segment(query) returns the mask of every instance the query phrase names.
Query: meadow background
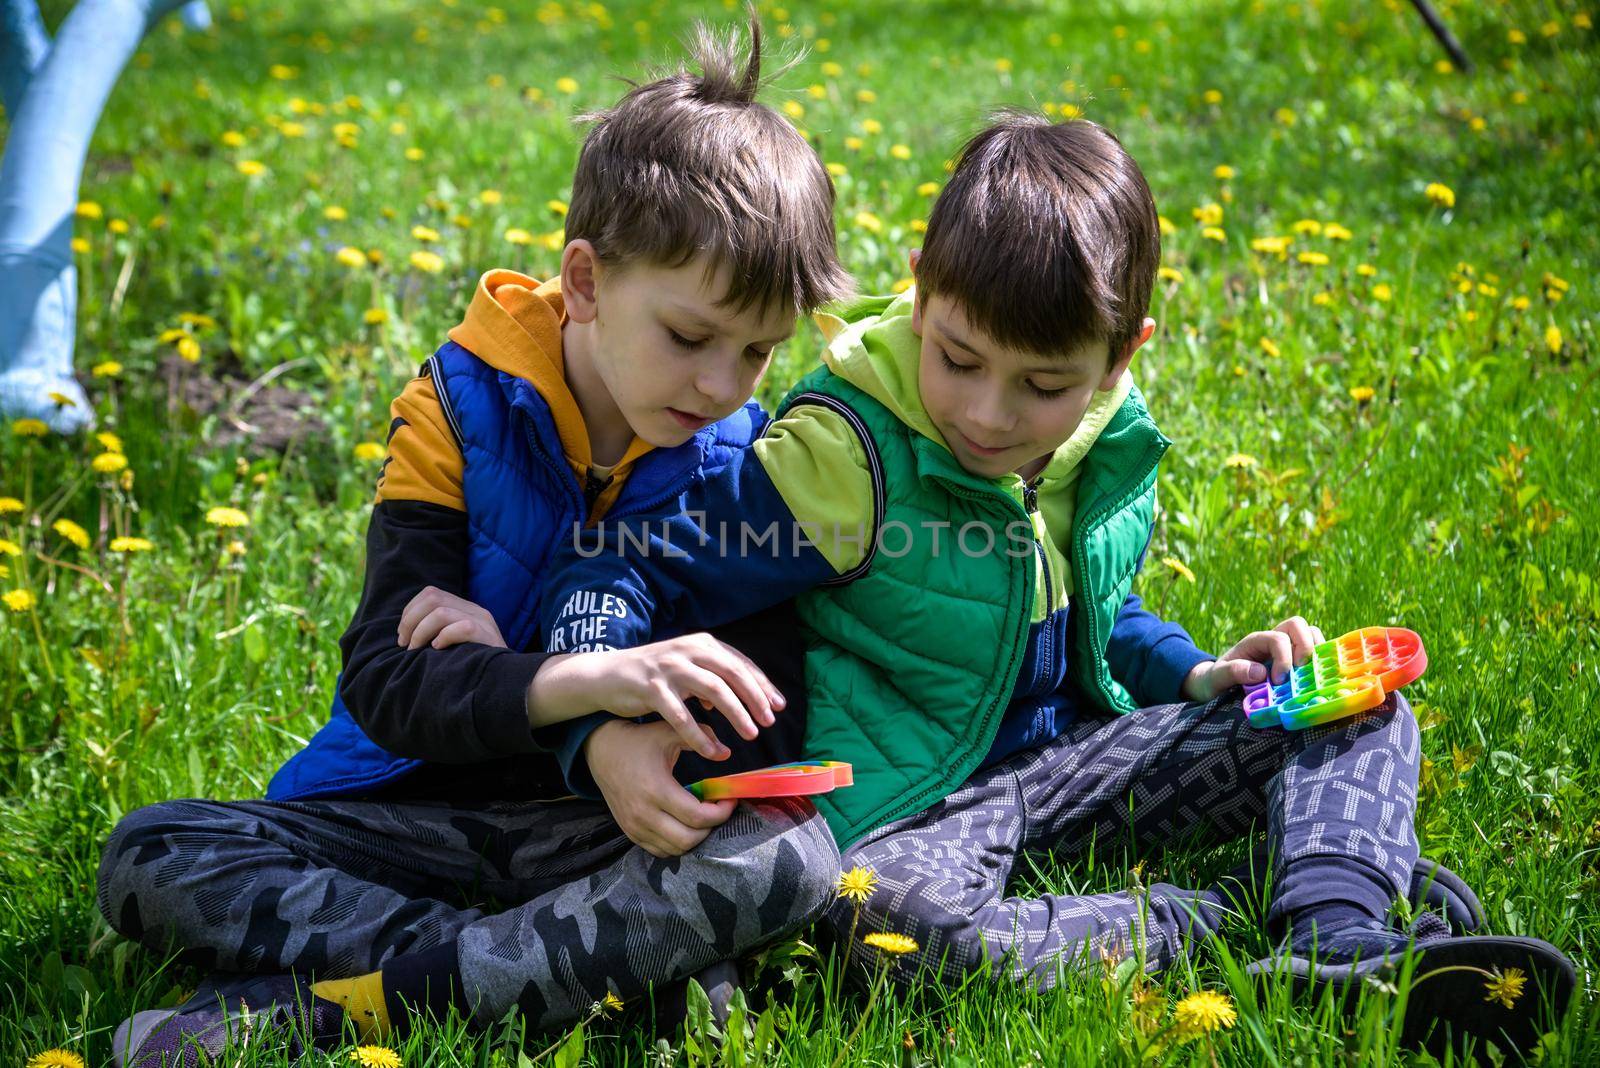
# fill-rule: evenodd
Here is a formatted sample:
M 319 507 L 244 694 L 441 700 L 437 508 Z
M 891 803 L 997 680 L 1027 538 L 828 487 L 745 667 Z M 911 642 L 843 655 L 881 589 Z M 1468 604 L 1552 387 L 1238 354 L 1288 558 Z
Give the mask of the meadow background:
M 1211 648 L 1300 612 L 1332 635 L 1366 624 L 1406 625 L 1423 635 L 1432 663 L 1409 693 L 1425 728 L 1420 838 L 1481 892 L 1494 931 L 1548 938 L 1573 956 L 1588 983 L 1600 961 L 1600 726 L 1600 512 L 1595 265 L 1600 262 L 1600 86 L 1591 8 L 1537 0 L 1439 5 L 1479 66 L 1472 77 L 1452 69 L 1407 3 L 1385 2 L 900 2 L 761 5 L 769 42 L 809 49 L 767 96 L 807 132 L 836 177 L 842 255 L 869 292 L 898 286 L 948 159 L 993 104 L 1018 104 L 1105 122 L 1143 164 L 1165 221 L 1157 336 L 1134 367 L 1159 422 L 1176 443 L 1163 468 L 1162 511 L 1139 591 Z M 544 276 L 557 266 L 580 110 L 611 102 L 643 65 L 671 59 L 692 17 L 738 23 L 732 3 L 271 2 L 218 8 L 212 32 L 157 28 L 126 72 L 95 138 L 76 224 L 82 299 L 77 360 L 103 434 L 64 438 L 0 426 L 0 1062 L 13 1065 L 54 1046 L 106 1063 L 111 1029 L 132 1009 L 177 998 L 196 976 L 110 934 L 92 904 L 99 845 L 122 813 L 170 796 L 252 797 L 324 719 L 338 666 L 337 640 L 360 592 L 362 542 L 392 397 L 460 316 L 479 272 L 498 264 Z M 1096 970 L 1045 996 L 976 984 L 875 1001 L 844 1059 L 858 1063 L 1389 1063 L 1416 1059 L 1392 1047 L 1405 992 L 1366 991 L 1354 1016 L 1242 980 L 1235 967 L 1269 950 L 1260 932 L 1234 924 L 1227 954 L 1208 950 L 1152 988 Z M 576 1040 L 424 1031 L 398 1050 L 406 1065 L 689 1061 L 712 1057 L 698 1028 L 660 1047 L 629 1016 L 593 1020 Z M 752 993 L 762 1040 L 725 1046 L 723 1062 L 830 1064 L 861 1017 L 862 993 L 837 990 L 834 963 L 797 954 L 776 994 Z M 1109 841 L 1090 855 L 1020 865 L 1018 889 L 1122 889 L 1135 877 L 1196 884 L 1227 868 L 1240 850 L 1139 853 Z M 1183 1046 L 1164 1040 L 1171 1001 L 1201 989 L 1228 993 L 1238 1024 Z M 1600 1019 L 1588 995 L 1542 1053 L 1545 1063 L 1600 1063 Z M 815 361 L 817 335 L 807 330 L 783 352 L 760 394 L 770 403 Z

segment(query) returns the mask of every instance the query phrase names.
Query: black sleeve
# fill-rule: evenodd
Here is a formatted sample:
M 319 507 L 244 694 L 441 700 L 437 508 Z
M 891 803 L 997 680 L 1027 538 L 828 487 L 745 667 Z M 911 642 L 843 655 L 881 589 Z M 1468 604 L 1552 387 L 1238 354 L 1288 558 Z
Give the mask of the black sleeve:
M 438 651 L 428 647 L 410 652 L 398 644 L 398 626 L 404 606 L 427 585 L 466 598 L 468 533 L 465 512 L 438 504 L 406 500 L 379 500 L 368 528 L 364 589 L 353 620 L 340 641 L 344 665 L 338 691 L 356 721 L 373 741 L 399 756 L 444 763 L 468 763 L 539 751 L 558 739 L 557 734 L 541 732 L 542 744 L 529 727 L 525 693 L 547 653 L 510 650 L 469 643 Z

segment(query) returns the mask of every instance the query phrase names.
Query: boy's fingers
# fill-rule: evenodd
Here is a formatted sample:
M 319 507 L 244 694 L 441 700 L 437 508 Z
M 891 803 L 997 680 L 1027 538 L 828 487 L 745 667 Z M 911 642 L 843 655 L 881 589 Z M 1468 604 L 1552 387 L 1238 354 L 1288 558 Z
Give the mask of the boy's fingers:
M 1266 641 L 1270 654 L 1270 678 L 1276 684 L 1284 681 L 1291 667 L 1293 652 L 1291 641 L 1288 635 L 1280 631 L 1266 632 Z
M 432 611 L 436 603 L 436 598 L 439 592 L 435 587 L 429 586 L 424 588 L 411 598 L 402 611 L 399 629 L 400 645 L 408 645 L 416 625 Z
M 708 759 L 717 759 L 716 754 L 719 747 L 714 738 L 708 739 L 684 703 L 669 685 L 658 681 L 652 688 L 654 695 L 654 709 L 671 728 L 684 747 L 691 749 Z
M 705 666 L 736 692 L 736 696 L 744 705 L 753 721 L 752 727 L 773 725 L 774 721 L 767 687 L 762 685 L 763 675 L 754 663 L 741 655 L 734 655 L 715 665 Z M 737 654 L 730 646 L 728 651 Z
M 457 619 L 440 630 L 430 643 L 433 648 L 442 649 L 455 645 L 477 640 L 479 636 L 477 623 L 470 619 Z
M 661 799 L 661 807 L 664 813 L 682 826 L 702 831 L 707 831 L 724 823 L 730 815 L 736 802 L 731 800 L 712 802 L 702 802 L 687 789 L 673 781 L 672 791 Z
M 1244 685 L 1259 684 L 1267 679 L 1267 667 L 1255 660 L 1231 660 L 1225 662 L 1224 666 L 1228 680 L 1228 685 Z M 1218 689 L 1227 689 L 1227 685 Z
M 746 700 L 757 720 L 766 726 L 771 726 L 776 722 L 771 710 L 782 708 L 785 702 L 781 693 L 758 664 L 740 649 L 728 644 L 719 642 L 723 649 L 734 658 L 743 669 L 752 686 L 758 689 L 761 696 L 765 698 L 765 703 Z
M 752 740 L 758 735 L 759 731 L 746 708 L 725 680 L 712 670 L 701 668 L 690 684 L 692 694 L 709 706 L 719 710 L 744 740 Z
M 1293 663 L 1299 664 L 1308 659 L 1315 643 L 1312 637 L 1310 626 L 1302 616 L 1295 616 L 1286 620 L 1277 628 L 1278 632 L 1287 635 L 1290 640 Z
M 430 612 L 416 623 L 412 630 L 406 647 L 411 650 L 419 649 L 427 645 L 443 630 L 458 618 L 448 609 L 440 607 Z
M 1325 643 L 1326 639 L 1320 628 L 1313 626 L 1309 628 L 1314 646 L 1320 645 Z

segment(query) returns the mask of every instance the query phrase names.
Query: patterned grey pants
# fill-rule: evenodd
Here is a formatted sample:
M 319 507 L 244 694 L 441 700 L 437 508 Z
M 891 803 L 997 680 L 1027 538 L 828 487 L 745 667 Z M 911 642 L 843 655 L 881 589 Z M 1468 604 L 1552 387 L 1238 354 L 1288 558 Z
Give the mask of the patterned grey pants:
M 1249 727 L 1236 689 L 1210 703 L 1155 706 L 1116 718 L 1085 717 L 1052 742 L 977 773 L 947 799 L 870 833 L 846 850 L 841 866 L 874 869 L 879 887 L 860 912 L 858 934 L 883 929 L 914 937 L 921 949 L 892 962 L 890 978 L 904 983 L 923 966 L 949 979 L 991 962 L 995 972 L 1048 989 L 1079 955 L 1132 951 L 1142 929 L 1144 951 L 1153 970 L 1169 965 L 1182 950 L 1188 916 L 1176 902 L 1151 895 L 1146 903 L 1130 892 L 1081 895 L 1005 896 L 1006 883 L 1020 852 L 1082 853 L 1091 844 L 1225 841 L 1264 824 L 1277 864 L 1270 921 L 1326 900 L 1341 899 L 1341 878 L 1381 883 L 1391 901 L 1405 892 L 1418 851 L 1413 822 L 1420 757 L 1419 730 L 1409 707 L 1398 693 L 1364 716 L 1304 731 Z M 835 937 L 847 939 L 855 921 L 854 905 L 841 899 L 827 914 Z M 879 958 L 857 942 L 852 958 L 866 962 Z
M 609 991 L 627 999 L 642 993 L 648 983 L 675 980 L 815 922 L 833 898 L 839 855 L 825 823 L 807 800 L 743 803 L 692 852 L 663 861 L 630 843 L 601 802 L 571 800 L 469 805 L 338 800 L 296 803 L 175 800 L 138 809 L 119 822 L 105 848 L 99 872 L 98 907 L 114 929 L 157 950 L 179 949 L 201 967 L 249 972 L 301 971 L 323 979 L 368 973 L 396 955 L 428 950 L 454 939 L 463 993 L 478 1022 L 493 1021 L 517 1004 L 538 1027 L 558 1026 L 577 1018 Z

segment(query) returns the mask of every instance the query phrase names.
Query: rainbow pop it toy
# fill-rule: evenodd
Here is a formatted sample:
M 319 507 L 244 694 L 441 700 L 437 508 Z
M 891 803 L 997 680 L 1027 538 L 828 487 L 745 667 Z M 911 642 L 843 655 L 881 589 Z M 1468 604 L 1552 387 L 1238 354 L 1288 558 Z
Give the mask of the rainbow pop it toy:
M 1401 628 L 1369 627 L 1350 632 L 1314 647 L 1311 659 L 1293 670 L 1282 684 L 1263 683 L 1246 689 L 1243 706 L 1252 727 L 1280 726 L 1292 730 L 1316 726 L 1362 712 L 1381 704 L 1388 693 L 1419 678 L 1427 666 L 1427 655 L 1418 634 Z
M 729 775 L 706 778 L 686 787 L 701 801 L 712 801 L 730 799 L 814 795 L 853 785 L 853 769 L 849 763 L 834 761 L 802 761 Z

